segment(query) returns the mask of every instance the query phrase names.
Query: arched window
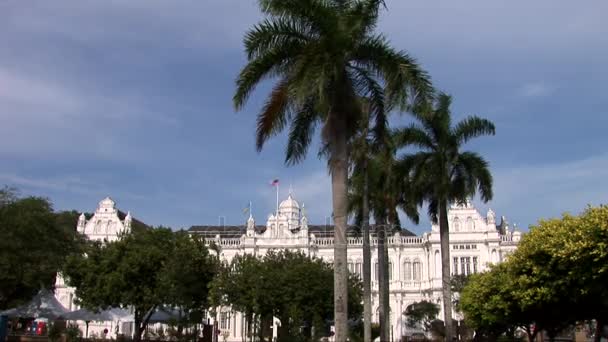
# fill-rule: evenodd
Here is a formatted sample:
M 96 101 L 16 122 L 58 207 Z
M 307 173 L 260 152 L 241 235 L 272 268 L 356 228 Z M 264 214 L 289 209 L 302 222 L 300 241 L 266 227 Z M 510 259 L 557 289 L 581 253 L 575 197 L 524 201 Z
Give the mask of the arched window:
M 455 217 L 453 221 L 453 229 L 454 227 L 453 231 L 455 232 L 459 232 L 460 230 L 460 221 L 458 217 Z
M 415 260 L 413 263 L 413 280 L 416 281 L 420 281 L 421 279 L 421 263 L 419 260 Z
M 474 221 L 471 217 L 468 217 L 466 221 L 466 227 L 467 231 L 473 231 L 475 230 L 475 226 Z
M 410 261 L 411 260 L 405 260 L 405 262 L 403 264 L 403 280 L 408 281 L 412 279 L 412 265 Z
M 435 251 L 434 266 L 435 264 L 435 277 L 439 277 L 441 273 L 441 264 L 440 253 L 439 251 Z
M 223 330 L 229 330 L 231 325 L 231 312 L 228 310 L 222 310 L 220 313 L 220 329 Z

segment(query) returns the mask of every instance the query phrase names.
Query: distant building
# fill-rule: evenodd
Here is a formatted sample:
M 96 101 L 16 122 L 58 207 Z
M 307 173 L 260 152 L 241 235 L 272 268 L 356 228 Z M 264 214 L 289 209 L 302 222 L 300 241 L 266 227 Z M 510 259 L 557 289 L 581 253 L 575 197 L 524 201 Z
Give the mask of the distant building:
M 333 262 L 333 226 L 329 224 L 323 225 L 310 225 L 303 208 L 290 193 L 287 199 L 280 203 L 278 211 L 268 216 L 265 225 L 257 225 L 251 214 L 244 226 L 192 226 L 189 230 L 190 234 L 201 235 L 220 246 L 220 257 L 228 262 L 237 255 L 248 254 L 263 255 L 270 249 L 285 249 L 301 251 L 308 255 L 321 258 L 328 262 Z M 431 225 L 431 231 L 418 236 L 406 229 L 399 230 L 386 239 L 389 252 L 389 264 L 391 323 L 392 338 L 395 342 L 408 333 L 403 313 L 409 304 L 426 299 L 441 305 L 441 276 L 439 226 Z M 512 230 L 503 216 L 498 224 L 494 211 L 490 210 L 483 217 L 470 202 L 459 205 L 452 205 L 449 209 L 451 274 L 470 274 L 484 271 L 489 264 L 500 262 L 516 249 L 522 233 Z M 94 214 L 88 218 L 82 213 L 77 223 L 77 231 L 96 241 L 115 241 L 122 235 L 145 225 L 117 209 L 114 201 L 108 197 L 100 201 Z M 219 328 L 223 337 L 227 335 L 227 341 L 243 341 L 247 325 L 241 313 L 232 311 L 229 307 L 218 308 Z M 362 277 L 362 238 L 355 227 L 348 227 L 348 269 Z M 373 321 L 378 321 L 378 291 L 377 240 L 373 232 L 371 239 L 372 271 L 372 291 Z M 101 336 L 104 329 L 108 329 L 108 338 L 116 337 L 116 325 L 121 333 L 130 334 L 130 325 L 123 322 L 90 322 L 89 334 Z M 58 300 L 69 310 L 76 310 L 74 288 L 66 286 L 62 277 L 58 274 L 55 293 Z M 275 328 L 279 321 L 275 320 Z
M 277 213 L 270 214 L 265 225 L 256 225 L 251 214 L 245 226 L 194 226 L 189 229 L 190 234 L 202 235 L 218 244 L 221 248 L 220 253 L 223 260 L 230 261 L 234 256 L 244 254 L 263 255 L 270 249 L 285 249 L 301 251 L 329 262 L 333 262 L 333 225 L 309 225 L 303 209 L 290 193 L 287 199 L 281 202 Z M 441 305 L 441 265 L 439 231 L 438 225 L 432 225 L 431 230 L 419 237 L 404 228 L 386 239 L 389 252 L 389 263 L 391 322 L 392 340 L 396 341 L 408 333 L 403 314 L 408 305 L 425 299 Z M 484 271 L 489 264 L 501 262 L 515 249 L 521 237 L 521 233 L 510 228 L 504 216 L 497 225 L 495 211 L 489 210 L 483 217 L 471 203 L 452 205 L 449 210 L 451 274 L 470 274 Z M 225 307 L 219 309 L 219 328 L 228 341 L 243 341 L 247 325 L 242 314 Z M 348 248 L 348 269 L 362 277 L 362 239 L 353 227 L 349 227 Z M 378 240 L 372 234 L 372 291 L 373 321 L 378 322 L 378 275 L 376 245 Z

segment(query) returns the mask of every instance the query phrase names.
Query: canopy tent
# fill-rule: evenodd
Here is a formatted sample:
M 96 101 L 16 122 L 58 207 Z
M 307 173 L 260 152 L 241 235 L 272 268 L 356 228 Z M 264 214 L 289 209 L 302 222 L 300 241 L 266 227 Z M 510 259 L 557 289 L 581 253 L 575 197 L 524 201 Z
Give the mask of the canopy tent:
M 159 323 L 176 322 L 182 320 L 186 315 L 182 310 L 169 308 L 165 307 L 160 307 L 152 314 L 149 320 L 150 323 Z
M 34 296 L 30 302 L 18 307 L 1 312 L 0 315 L 12 318 L 46 318 L 52 320 L 63 319 L 63 316 L 68 313 L 68 310 L 58 301 L 50 290 L 42 289 Z
M 113 308 L 106 310 L 96 312 L 84 308 L 74 311 L 68 313 L 63 316 L 66 320 L 84 321 L 86 326 L 85 334 L 85 338 L 88 338 L 89 322 L 94 321 L 133 321 L 133 315 L 126 310 L 118 308 Z
M 81 309 L 67 313 L 63 317 L 67 320 L 94 321 L 133 321 L 133 315 L 126 310 L 118 308 L 113 308 L 97 312 L 86 309 Z

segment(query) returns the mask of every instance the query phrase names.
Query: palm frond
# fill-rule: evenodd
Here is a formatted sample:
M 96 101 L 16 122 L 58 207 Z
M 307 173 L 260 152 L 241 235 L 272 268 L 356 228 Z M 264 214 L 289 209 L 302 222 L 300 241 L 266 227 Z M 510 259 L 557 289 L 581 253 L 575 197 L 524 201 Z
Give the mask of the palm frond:
M 371 115 L 364 120 L 367 120 L 366 125 L 371 118 L 374 122 L 372 129 L 373 133 L 373 137 L 376 142 L 383 140 L 387 134 L 388 120 L 385 105 L 385 100 L 384 93 L 382 88 L 376 79 L 372 77 L 368 71 L 362 68 L 353 65 L 350 69 L 353 71 L 355 86 L 358 91 L 359 95 L 364 97 L 367 107 L 367 112 Z
M 259 152 L 262 148 L 267 139 L 279 133 L 284 127 L 288 119 L 290 102 L 289 95 L 289 80 L 285 78 L 278 82 L 275 86 L 261 112 L 258 116 L 257 121 L 256 147 Z
M 314 28 L 301 21 L 297 21 L 278 17 L 280 18 L 267 19 L 256 25 L 245 35 L 244 44 L 248 59 L 252 59 L 257 57 L 267 51 L 287 44 L 291 44 L 295 42 L 304 44 L 312 39 L 314 34 Z
M 385 95 L 390 106 L 397 106 L 405 110 L 410 109 L 410 100 L 416 97 L 426 98 L 432 96 L 433 90 L 429 75 L 420 68 L 416 60 L 403 51 L 397 51 L 390 47 L 387 39 L 382 35 L 374 35 L 363 40 L 357 47 L 353 53 L 353 60 L 357 65 L 373 71 L 385 81 Z
M 325 34 L 329 33 L 335 25 L 333 23 L 339 19 L 336 16 L 337 12 L 331 7 L 336 7 L 327 0 L 258 0 L 259 6 L 263 13 L 275 17 L 284 17 L 310 23 L 310 24 L 318 29 Z
M 463 144 L 469 141 L 470 139 L 485 135 L 495 135 L 495 128 L 494 124 L 490 121 L 486 119 L 480 118 L 476 116 L 470 116 L 459 122 L 454 128 L 453 133 L 455 138 L 459 144 Z
M 302 44 L 296 42 L 292 42 L 270 50 L 254 59 L 249 61 L 247 65 L 242 69 L 236 81 L 237 89 L 233 98 L 233 102 L 236 110 L 240 110 L 243 106 L 251 93 L 259 83 L 263 79 L 279 75 L 292 60 L 302 48 Z
M 286 164 L 291 165 L 295 164 L 301 161 L 305 156 L 312 139 L 315 129 L 318 113 L 316 112 L 314 107 L 315 99 L 311 98 L 297 112 L 291 125 L 286 152 L 286 156 L 285 160 Z
M 493 184 L 493 178 L 489 170 L 488 162 L 478 154 L 474 152 L 464 152 L 459 155 L 458 163 L 466 170 L 467 174 L 471 175 L 471 180 L 473 188 L 471 192 L 476 192 L 475 190 L 479 191 L 481 198 L 485 203 L 493 198 L 493 192 L 492 188 Z
M 410 124 L 409 126 L 402 128 L 394 130 L 392 134 L 394 137 L 395 144 L 400 148 L 401 148 L 413 145 L 422 149 L 427 150 L 432 150 L 436 149 L 436 148 L 432 139 L 425 131 L 418 126 L 414 124 Z

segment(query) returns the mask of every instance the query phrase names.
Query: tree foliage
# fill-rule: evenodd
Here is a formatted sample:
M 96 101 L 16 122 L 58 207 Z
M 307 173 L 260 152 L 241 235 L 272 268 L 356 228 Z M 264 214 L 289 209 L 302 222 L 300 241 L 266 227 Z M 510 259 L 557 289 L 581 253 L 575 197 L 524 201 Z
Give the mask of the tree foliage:
M 406 317 L 408 326 L 413 328 L 414 327 L 422 326 L 424 330 L 428 332 L 431 328 L 431 324 L 436 318 L 439 313 L 440 308 L 437 304 L 427 301 L 423 300 L 423 301 L 413 303 L 407 307 L 405 312 L 403 313 Z
M 291 341 L 297 338 L 310 337 L 312 326 L 317 334 L 327 333 L 329 323 L 333 318 L 333 272 L 330 265 L 317 258 L 312 258 L 300 252 L 293 252 L 284 250 L 278 251 L 271 250 L 264 257 L 255 257 L 249 254 L 236 256 L 231 262 L 223 265 L 222 270 L 213 282 L 211 291 L 214 305 L 221 306 L 230 306 L 233 310 L 244 312 L 250 324 L 254 317 L 261 319 L 277 317 L 281 322 L 278 334 L 281 341 Z M 351 319 L 359 319 L 362 312 L 361 304 L 362 298 L 361 285 L 356 277 L 351 277 L 349 283 L 349 312 Z M 264 334 L 260 331 L 260 338 L 264 339 Z
M 15 189 L 5 188 L 0 190 L 0 257 L 0 309 L 4 309 L 18 305 L 30 299 L 42 288 L 50 288 L 54 286 L 56 274 L 62 267 L 67 256 L 80 251 L 82 240 L 75 230 L 76 219 L 69 223 L 72 218 L 70 212 L 55 213 L 49 200 L 39 197 L 20 197 Z
M 510 328 L 519 326 L 525 329 L 532 338 L 539 330 L 545 330 L 553 338 L 560 330 L 579 321 L 594 319 L 598 320 L 600 328 L 605 323 L 604 318 L 608 310 L 607 291 L 605 285 L 608 281 L 608 205 L 594 208 L 590 207 L 579 216 L 565 215 L 560 219 L 542 220 L 525 235 L 515 252 L 509 256 L 506 262 L 495 266 L 488 272 L 473 276 L 461 294 L 461 307 L 468 322 L 477 329 L 498 334 Z
M 174 233 L 168 228 L 155 228 L 124 235 L 119 240 L 103 244 L 98 242 L 91 243 L 84 254 L 70 257 L 64 271 L 68 285 L 75 287 L 78 300 L 82 306 L 94 310 L 112 307 L 133 308 L 135 324 L 135 338 L 139 341 L 152 313 L 161 305 L 178 306 L 187 313 L 200 313 L 207 305 L 207 286 L 216 271 L 215 257 L 211 256 L 202 241 L 190 238 L 186 233 Z

